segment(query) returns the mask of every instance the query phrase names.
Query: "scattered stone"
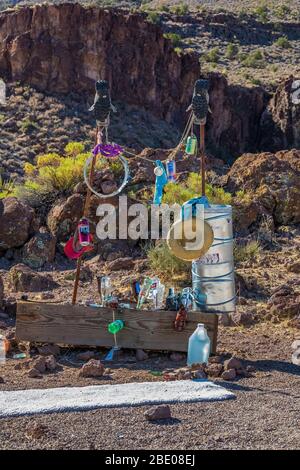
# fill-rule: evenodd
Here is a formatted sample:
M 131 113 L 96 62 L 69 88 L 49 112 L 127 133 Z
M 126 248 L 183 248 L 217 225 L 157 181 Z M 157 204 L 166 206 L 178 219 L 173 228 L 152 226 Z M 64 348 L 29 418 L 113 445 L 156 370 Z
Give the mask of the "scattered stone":
M 34 228 L 34 210 L 25 203 L 18 199 L 13 197 L 8 197 L 0 200 L 0 222 L 1 244 L 1 249 L 7 250 L 11 248 L 20 247 L 27 241 Z
M 77 359 L 81 361 L 88 361 L 93 358 L 95 357 L 95 352 L 90 350 L 88 351 L 82 352 L 78 354 L 77 355 Z
M 27 426 L 25 434 L 28 439 L 39 439 L 43 437 L 47 432 L 47 427 L 37 422 L 32 422 L 30 421 Z
M 235 369 L 232 368 L 224 371 L 221 376 L 223 380 L 229 380 L 227 381 L 234 380 L 236 377 L 236 373 Z
M 120 258 L 112 261 L 108 263 L 108 270 L 112 271 L 123 270 L 130 270 L 134 268 L 134 262 L 133 258 L 129 257 L 124 257 L 126 258 Z
M 207 375 L 211 377 L 218 377 L 221 375 L 223 368 L 222 364 L 209 364 L 206 369 Z
M 211 364 L 222 363 L 222 357 L 220 356 L 210 356 L 208 360 L 208 363 Z
M 48 262 L 50 263 L 54 261 L 55 255 L 56 243 L 56 239 L 51 233 L 47 232 L 45 233 L 38 233 L 27 242 L 24 246 L 22 252 L 22 261 L 31 268 L 35 269 L 40 268 L 46 263 Z
M 192 373 L 191 371 L 188 371 L 184 372 L 184 373 L 182 377 L 184 380 L 188 380 L 192 379 L 193 375 L 192 377 Z
M 106 368 L 104 371 L 104 375 L 110 375 L 111 373 L 111 369 L 110 368 Z
M 4 378 L 0 376 L 0 384 L 1 384 L 5 383 L 4 379 L 2 379 Z
M 144 414 L 145 418 L 149 421 L 154 421 L 158 420 L 171 419 L 171 411 L 169 405 L 158 405 L 158 406 L 148 409 Z
M 256 371 L 255 367 L 251 365 L 247 365 L 246 367 L 246 371 L 251 373 Z
M 141 349 L 137 349 L 136 352 L 136 359 L 138 362 L 147 360 L 149 356 L 148 355 L 145 351 Z
M 297 262 L 290 264 L 289 264 L 287 268 L 289 272 L 294 272 L 292 273 L 300 274 L 300 261 L 297 261 Z
M 243 326 L 248 327 L 254 324 L 256 320 L 256 315 L 254 312 L 248 311 L 240 311 L 240 310 L 231 314 L 231 318 L 234 324 Z
M 33 378 L 41 378 L 42 376 L 42 375 L 38 370 L 33 367 L 33 368 L 30 369 L 28 373 L 28 377 Z
M 300 349 L 295 350 L 292 356 L 292 363 L 295 365 L 300 366 Z
M 51 290 L 59 286 L 53 279 L 50 275 L 41 274 L 37 272 L 32 270 L 29 266 L 22 264 L 17 264 L 10 269 L 8 278 L 10 286 L 17 292 L 37 292 L 45 290 Z
M 202 370 L 200 369 L 194 372 L 194 377 L 197 379 L 205 379 L 207 378 L 207 374 Z
M 57 363 L 55 357 L 52 355 L 48 356 L 47 356 L 45 361 L 46 369 L 50 371 L 54 371 L 57 367 Z
M 229 358 L 231 359 L 225 361 L 224 364 L 224 369 L 227 370 L 233 369 L 237 370 L 239 369 L 243 369 L 243 367 L 241 361 L 234 357 Z
M 53 355 L 57 357 L 60 355 L 60 348 L 58 345 L 54 344 L 45 344 L 43 345 L 38 347 L 37 349 L 39 354 L 43 356 L 46 356 Z
M 300 349 L 300 340 L 296 340 L 292 343 L 291 348 L 294 350 Z
M 54 206 L 50 211 L 47 218 L 47 224 L 49 228 L 51 233 L 56 237 L 58 241 L 67 241 L 68 237 L 73 234 L 82 215 L 84 203 L 84 196 L 81 194 L 75 193 L 66 200 Z
M 44 357 L 39 357 L 33 361 L 32 365 L 34 369 L 36 369 L 39 373 L 43 374 L 46 370 L 46 358 Z
M 104 367 L 100 360 L 90 359 L 87 363 L 83 365 L 79 372 L 79 376 L 82 377 L 99 377 L 103 376 L 104 371 Z

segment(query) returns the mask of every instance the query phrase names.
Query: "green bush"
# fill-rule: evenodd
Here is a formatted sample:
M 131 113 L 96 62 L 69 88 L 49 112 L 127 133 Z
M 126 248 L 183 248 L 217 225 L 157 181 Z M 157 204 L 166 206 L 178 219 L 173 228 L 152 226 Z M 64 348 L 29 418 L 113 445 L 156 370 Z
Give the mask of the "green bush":
M 176 15 L 183 16 L 189 13 L 189 6 L 187 4 L 183 3 L 176 5 L 173 9 L 173 10 Z
M 266 4 L 262 4 L 262 5 L 257 7 L 254 11 L 255 15 L 257 16 L 260 21 L 264 23 L 268 21 L 269 15 L 269 9 Z
M 39 128 L 38 124 L 33 121 L 32 122 L 29 118 L 25 118 L 20 124 L 20 130 L 24 133 L 30 133 L 35 130 L 39 129 Z
M 261 250 L 261 247 L 258 241 L 254 240 L 249 242 L 244 245 L 240 245 L 236 244 L 234 246 L 234 259 L 237 263 L 240 262 L 250 261 L 256 258 L 259 254 Z
M 201 192 L 201 176 L 196 173 L 190 173 L 188 177 L 184 182 L 180 183 L 169 183 L 165 186 L 165 190 L 163 198 L 163 203 L 172 204 L 177 203 L 181 205 L 187 201 L 193 198 L 198 196 Z M 206 194 L 209 202 L 217 204 L 230 204 L 232 200 L 232 195 L 229 193 L 224 191 L 224 189 L 219 187 L 214 186 L 206 182 L 205 190 L 206 188 Z
M 286 36 L 281 36 L 283 37 L 279 37 L 274 43 L 275 46 L 285 49 L 287 49 L 291 48 L 291 44 Z
M 216 47 L 212 49 L 211 50 L 204 54 L 204 59 L 208 62 L 217 63 L 219 60 L 219 48 Z
M 225 56 L 229 59 L 233 59 L 237 56 L 239 52 L 239 48 L 236 44 L 230 43 L 229 43 L 226 48 L 226 51 Z
M 280 5 L 273 10 L 274 15 L 281 19 L 285 19 L 291 12 L 291 8 L 289 6 L 285 5 Z
M 0 173 L 0 199 L 2 199 L 10 196 L 14 196 L 15 194 L 15 185 L 13 181 L 13 180 L 4 181 Z
M 158 12 L 154 11 L 149 11 L 147 15 L 147 20 L 152 23 L 154 24 L 158 24 L 160 21 L 160 16 Z
M 259 50 L 258 50 L 250 53 L 249 55 L 245 56 L 243 60 L 242 61 L 242 65 L 246 67 L 257 68 L 262 68 L 265 66 L 264 59 L 262 52 Z
M 182 39 L 180 35 L 176 33 L 165 33 L 163 36 L 171 41 L 173 46 L 175 47 L 180 45 Z
M 66 155 L 74 158 L 80 154 L 81 154 L 84 152 L 85 148 L 84 144 L 80 142 L 71 142 L 66 145 L 64 150 Z
M 186 262 L 175 257 L 170 251 L 165 241 L 161 241 L 161 242 L 151 247 L 147 251 L 147 256 L 151 270 L 163 280 L 168 280 L 169 282 L 171 278 L 173 281 L 175 277 L 180 278 L 188 279 L 190 276 L 191 267 L 190 263 Z

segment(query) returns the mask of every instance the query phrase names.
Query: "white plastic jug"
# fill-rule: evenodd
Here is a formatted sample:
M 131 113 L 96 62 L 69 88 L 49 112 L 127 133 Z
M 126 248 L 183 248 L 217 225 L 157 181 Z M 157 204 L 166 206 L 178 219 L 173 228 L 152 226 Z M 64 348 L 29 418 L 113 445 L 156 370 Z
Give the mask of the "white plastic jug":
M 198 364 L 207 363 L 210 354 L 210 350 L 211 344 L 204 324 L 199 323 L 194 333 L 190 336 L 188 346 L 188 350 L 187 365 L 191 366 L 194 364 Z

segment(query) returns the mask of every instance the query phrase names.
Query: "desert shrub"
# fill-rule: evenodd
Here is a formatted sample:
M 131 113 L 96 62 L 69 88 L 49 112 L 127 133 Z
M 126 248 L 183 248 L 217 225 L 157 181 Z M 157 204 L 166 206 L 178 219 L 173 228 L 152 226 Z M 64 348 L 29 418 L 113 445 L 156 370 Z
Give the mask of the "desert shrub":
M 174 50 L 179 57 L 183 52 L 183 49 L 179 47 L 175 47 Z
M 264 23 L 268 21 L 269 14 L 269 10 L 267 5 L 264 3 L 263 3 L 254 10 L 255 15 L 257 16 L 260 21 Z
M 190 173 L 188 177 L 185 182 L 179 183 L 168 183 L 165 187 L 165 192 L 163 198 L 163 202 L 168 204 L 172 204 L 176 203 L 180 204 L 180 205 L 193 198 L 199 196 L 201 189 L 201 176 L 196 173 Z M 232 200 L 232 197 L 230 193 L 224 191 L 224 189 L 219 187 L 214 186 L 210 183 L 206 183 L 206 194 L 208 199 L 211 203 L 220 204 L 230 204 Z
M 35 130 L 39 129 L 39 128 L 38 124 L 28 118 L 25 118 L 20 124 L 20 130 L 24 133 L 29 133 Z
M 189 13 L 189 6 L 187 4 L 183 3 L 176 5 L 173 9 L 173 10 L 176 15 L 183 16 Z
M 285 19 L 291 12 L 291 8 L 288 6 L 283 4 L 278 6 L 273 10 L 274 15 L 279 18 L 281 19 Z
M 245 56 L 242 61 L 242 65 L 246 67 L 257 68 L 261 68 L 265 66 L 264 59 L 262 52 L 259 50 L 251 52 L 249 55 L 247 55 Z
M 208 62 L 217 63 L 219 60 L 219 48 L 216 47 L 212 49 L 203 55 L 204 59 Z
M 170 251 L 165 241 L 161 241 L 161 242 L 155 245 L 150 247 L 147 251 L 147 256 L 149 263 L 150 268 L 162 279 L 170 280 L 171 278 L 180 277 L 187 278 L 190 276 L 191 264 L 175 257 Z
M 50 153 L 42 155 L 41 155 L 37 157 L 37 168 L 41 168 L 47 166 L 53 166 L 58 167 L 61 163 L 62 157 L 60 156 L 56 153 Z
M 85 148 L 84 144 L 80 142 L 71 142 L 66 145 L 64 150 L 66 155 L 69 156 L 74 157 L 74 158 L 80 154 L 81 154 L 84 152 Z
M 285 49 L 287 49 L 291 48 L 291 44 L 287 37 L 285 36 L 281 36 L 283 37 L 279 37 L 274 43 L 275 46 Z
M 250 203 L 253 198 L 253 197 L 250 193 L 246 192 L 243 190 L 238 190 L 235 195 L 235 199 L 239 202 L 246 203 Z
M 239 47 L 235 44 L 231 43 L 229 43 L 226 48 L 226 54 L 225 54 L 228 59 L 232 59 L 236 57 L 237 56 L 239 51 Z
M 4 180 L 0 173 L 0 199 L 2 199 L 6 197 L 13 196 L 15 195 L 15 185 L 13 181 L 14 180 Z
M 239 262 L 250 261 L 256 258 L 259 254 L 261 250 L 261 247 L 258 241 L 254 240 L 252 240 L 243 245 L 238 245 L 240 244 L 235 243 L 234 248 L 234 258 L 236 262 Z
M 149 11 L 147 15 L 147 20 L 152 23 L 154 24 L 158 24 L 160 21 L 160 16 L 158 12 L 154 11 Z
M 180 35 L 176 33 L 165 33 L 164 36 L 165 38 L 170 40 L 175 48 L 177 46 L 181 43 L 181 39 L 182 39 Z

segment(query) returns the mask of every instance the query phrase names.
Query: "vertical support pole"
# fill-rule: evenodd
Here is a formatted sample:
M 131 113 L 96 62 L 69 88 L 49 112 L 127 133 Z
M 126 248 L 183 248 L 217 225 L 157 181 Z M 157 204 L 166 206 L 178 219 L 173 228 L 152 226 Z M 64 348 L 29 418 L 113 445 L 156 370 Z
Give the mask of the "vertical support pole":
M 76 303 L 80 275 L 82 260 L 82 256 L 78 258 L 77 263 L 75 279 L 74 283 L 72 301 L 72 305 L 75 305 Z M 88 187 L 87 189 L 87 193 L 84 207 L 83 216 L 87 216 L 89 210 L 92 192 Z M 93 183 L 94 173 L 97 156 L 98 155 L 94 155 L 92 161 L 91 168 L 89 176 L 89 182 L 91 186 Z M 97 125 L 96 132 L 95 141 L 95 145 L 101 142 L 102 138 L 102 132 Z
M 200 149 L 201 169 L 201 190 L 202 196 L 205 196 L 205 178 L 206 180 L 205 173 L 205 124 L 200 124 L 200 146 L 199 151 Z

